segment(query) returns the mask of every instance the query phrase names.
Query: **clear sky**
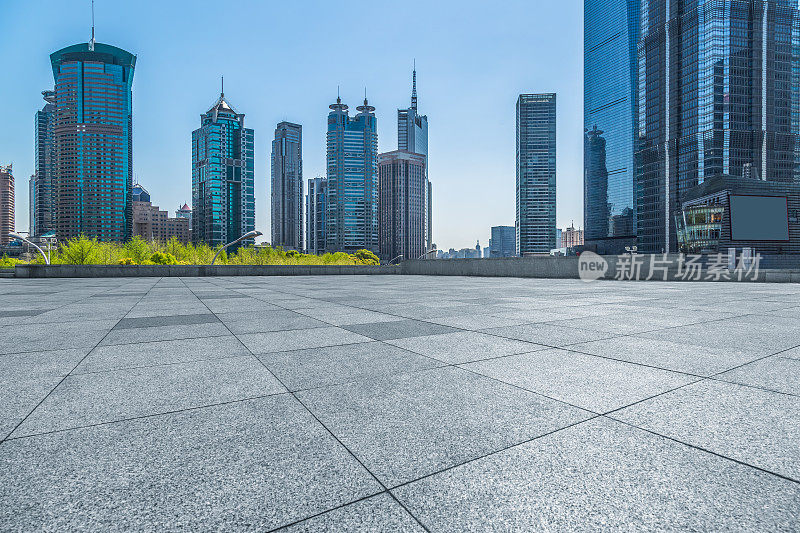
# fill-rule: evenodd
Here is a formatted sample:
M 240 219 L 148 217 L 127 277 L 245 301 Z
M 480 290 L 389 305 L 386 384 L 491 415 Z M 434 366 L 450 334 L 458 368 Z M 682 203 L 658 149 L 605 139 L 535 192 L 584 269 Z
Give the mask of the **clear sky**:
M 515 224 L 515 101 L 520 92 L 556 92 L 558 96 L 558 187 L 557 226 L 582 225 L 582 0 L 536 0 L 318 1 L 96 0 L 96 40 L 126 49 L 138 56 L 134 80 L 134 177 L 150 191 L 154 203 L 172 212 L 183 202 L 191 203 L 191 132 L 219 94 L 220 76 L 225 75 L 225 93 L 256 135 L 256 227 L 269 235 L 269 155 L 275 124 L 283 119 L 303 124 L 304 179 L 325 175 L 325 120 L 339 84 L 343 101 L 353 108 L 363 99 L 365 85 L 378 117 L 380 152 L 397 148 L 396 109 L 410 106 L 412 60 L 416 59 L 420 112 L 429 116 L 429 173 L 434 189 L 434 240 L 440 248 L 486 246 L 490 226 Z M 65 46 L 89 41 L 90 33 L 90 0 L 0 0 L 0 99 L 4 107 L 0 124 L 0 164 L 13 163 L 16 182 L 16 222 L 20 231 L 28 228 L 28 180 L 34 169 L 34 114 L 43 104 L 40 92 L 54 86 L 48 54 Z

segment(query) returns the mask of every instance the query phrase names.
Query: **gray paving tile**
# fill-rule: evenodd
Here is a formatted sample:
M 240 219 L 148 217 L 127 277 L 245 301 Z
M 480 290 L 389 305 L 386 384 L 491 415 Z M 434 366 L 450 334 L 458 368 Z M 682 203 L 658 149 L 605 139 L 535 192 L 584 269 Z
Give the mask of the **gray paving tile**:
M 383 493 L 304 521 L 289 527 L 279 529 L 280 533 L 309 533 L 316 532 L 345 531 L 355 533 L 384 533 L 407 532 L 421 532 L 425 531 L 408 512 L 387 493 Z
M 320 327 L 330 327 L 327 323 L 303 315 L 293 311 L 285 310 L 276 310 L 255 313 L 251 312 L 219 313 L 218 318 L 235 334 L 266 332 L 302 329 L 308 329 Z
M 304 314 L 337 326 L 385 322 L 392 322 L 401 319 L 396 316 L 372 311 L 362 310 L 349 307 L 342 311 L 334 311 L 324 308 L 302 309 L 298 311 Z
M 257 357 L 291 390 L 296 390 L 372 378 L 433 367 L 442 364 L 437 361 L 402 349 L 379 342 L 366 342 L 362 343 L 262 354 Z
M 206 324 L 218 322 L 220 321 L 214 314 L 208 313 L 202 314 L 180 315 L 170 316 L 152 317 L 130 318 L 124 318 L 119 321 L 113 329 L 118 330 L 139 328 L 163 326 L 183 325 Z
M 527 320 L 515 318 L 510 318 L 480 314 L 470 314 L 468 315 L 463 315 L 447 316 L 427 319 L 429 321 L 438 324 L 466 330 L 477 330 L 489 328 L 519 325 L 527 322 Z
M 662 339 L 658 340 L 639 337 L 634 335 L 570 345 L 571 350 L 682 372 L 704 376 L 709 376 L 755 359 L 751 353 L 728 348 L 720 348 L 678 343 Z
M 432 370 L 301 392 L 297 395 L 343 443 L 380 479 L 388 486 L 399 484 L 571 424 L 588 417 L 588 413 L 453 367 Z
M 43 309 L 28 309 L 26 310 L 23 309 L 19 310 L 0 310 L 0 318 L 9 318 L 26 317 L 38 315 L 46 311 Z
M 780 356 L 782 357 L 794 359 L 800 359 L 800 347 L 797 347 L 786 351 L 780 352 Z
M 616 334 L 576 328 L 539 323 L 505 327 L 480 330 L 485 333 L 554 347 L 564 346 L 572 344 L 615 337 Z
M 453 332 L 457 331 L 452 328 L 418 320 L 397 320 L 389 322 L 384 322 L 357 324 L 342 326 L 348 330 L 369 337 L 376 340 L 389 340 L 401 338 L 415 337 Z
M 202 360 L 226 358 L 237 356 L 249 355 L 249 351 L 233 336 L 225 336 L 150 342 L 104 346 L 99 346 L 92 351 L 73 373 L 80 373 L 97 372 L 146 366 L 151 366 Z
M 716 376 L 716 379 L 763 388 L 788 394 L 800 395 L 800 359 L 785 358 L 778 355 L 762 359 Z
M 237 335 L 240 339 L 252 352 L 256 354 L 340 345 L 368 342 L 373 339 L 336 327 L 319 328 L 283 331 L 257 333 Z
M 549 349 L 541 351 L 462 365 L 467 369 L 598 413 L 604 413 L 694 381 L 693 377 L 671 372 L 558 349 Z
M 294 400 L 287 395 L 250 401 L 5 442 L 0 447 L 0 523 L 14 531 L 120 530 L 124 529 L 158 531 L 196 530 L 269 530 L 379 492 L 381 486 Z
M 16 437 L 89 425 L 256 397 L 279 393 L 286 391 L 274 377 L 252 356 L 240 357 L 120 370 L 98 373 L 72 375 L 64 380 L 11 436 Z
M 17 424 L 35 408 L 59 382 L 65 376 L 71 371 L 86 354 L 87 350 L 68 350 L 0 355 L 0 441 L 8 436 Z
M 67 349 L 75 349 L 92 348 L 111 330 L 118 320 L 97 320 L 81 322 L 60 322 L 49 324 L 17 324 L 0 329 L 0 354 Z
M 526 342 L 503 338 L 472 331 L 459 331 L 452 333 L 390 340 L 386 342 L 441 361 L 452 364 L 464 363 L 484 359 L 545 349 L 546 347 Z
M 706 380 L 627 408 L 611 416 L 646 429 L 800 481 L 800 423 L 800 398 L 723 382 Z
M 415 516 L 432 531 L 791 531 L 800 528 L 800 485 L 605 419 L 595 419 L 393 490 Z
M 231 334 L 229 330 L 222 322 L 217 321 L 209 323 L 131 328 L 110 331 L 100 344 L 102 346 L 167 340 L 188 339 L 205 337 L 226 336 Z

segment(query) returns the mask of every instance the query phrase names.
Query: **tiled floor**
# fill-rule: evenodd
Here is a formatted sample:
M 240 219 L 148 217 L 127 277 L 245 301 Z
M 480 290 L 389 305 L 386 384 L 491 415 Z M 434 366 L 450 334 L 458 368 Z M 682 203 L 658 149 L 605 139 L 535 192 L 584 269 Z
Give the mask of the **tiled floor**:
M 579 281 L 392 276 L 0 280 L 0 531 L 124 530 L 331 531 L 530 531 L 666 530 L 799 531 L 800 519 L 800 285 L 583 282 Z

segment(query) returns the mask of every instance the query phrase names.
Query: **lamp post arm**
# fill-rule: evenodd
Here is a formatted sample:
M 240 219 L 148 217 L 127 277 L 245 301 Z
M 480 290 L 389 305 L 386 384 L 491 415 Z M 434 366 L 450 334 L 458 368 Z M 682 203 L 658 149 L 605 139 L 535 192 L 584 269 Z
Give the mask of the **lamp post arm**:
M 41 254 L 44 259 L 46 264 L 50 266 L 50 261 L 48 257 L 42 249 L 37 245 L 25 238 L 18 234 L 10 233 L 9 236 L 16 239 L 20 240 L 34 247 Z

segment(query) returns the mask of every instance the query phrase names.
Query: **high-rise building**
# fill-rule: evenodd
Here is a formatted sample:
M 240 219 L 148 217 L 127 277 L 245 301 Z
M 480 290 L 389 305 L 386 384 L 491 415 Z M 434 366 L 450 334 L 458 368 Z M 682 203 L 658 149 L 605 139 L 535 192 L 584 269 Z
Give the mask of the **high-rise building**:
M 797 0 L 744 0 L 688 2 L 671 2 L 667 0 L 642 1 L 638 64 L 638 140 L 636 163 L 634 212 L 638 248 L 643 252 L 678 251 L 676 225 L 686 193 L 711 178 L 726 175 L 788 184 L 797 181 L 800 158 L 800 56 L 800 38 Z
M 418 104 L 416 78 L 416 69 L 414 68 L 412 78 L 412 86 L 411 107 L 407 109 L 398 109 L 398 150 L 424 155 L 426 159 L 425 170 L 424 213 L 424 219 L 425 250 L 430 250 L 432 246 L 432 186 L 429 178 L 428 163 L 428 116 L 418 114 Z
M 374 107 L 369 105 L 366 97 L 362 106 L 356 108 L 360 112 L 351 118 L 347 106 L 337 97 L 336 103 L 329 106 L 331 110 L 328 116 L 327 145 L 326 252 L 353 252 L 360 249 L 367 249 L 378 255 L 379 251 L 378 188 L 377 125 Z
M 637 136 L 637 114 L 638 46 L 641 0 L 586 0 L 584 6 L 584 219 L 587 244 L 597 248 L 598 252 L 611 254 L 624 253 L 624 247 L 634 245 L 636 235 L 633 217 L 634 195 L 634 155 Z
M 398 150 L 379 155 L 380 222 L 380 258 L 388 261 L 402 255 L 406 259 L 415 259 L 422 256 L 426 250 L 426 231 L 425 222 L 427 215 L 426 209 L 427 181 L 425 173 L 426 165 L 426 157 L 421 154 Z
M 0 245 L 6 245 L 10 242 L 9 233 L 15 231 L 15 210 L 14 181 L 12 165 L 4 166 L 0 165 Z
M 207 112 L 201 115 L 201 127 L 192 132 L 192 236 L 193 242 L 204 242 L 212 246 L 230 243 L 255 228 L 254 172 L 254 131 L 244 127 L 245 115 L 237 112 L 228 101 L 222 91 L 218 99 Z
M 496 226 L 491 228 L 491 237 L 489 241 L 489 257 L 513 257 L 516 253 L 516 232 L 514 226 Z
M 281 246 L 286 249 L 303 250 L 303 220 L 302 215 L 303 193 L 302 162 L 302 129 L 300 125 L 281 121 L 276 127 L 274 139 L 272 143 L 271 162 L 271 246 Z
M 535 253 L 547 254 L 555 247 L 556 235 L 556 94 L 520 94 L 516 107 L 516 255 Z
M 31 178 L 29 196 L 29 235 L 34 236 L 41 235 L 55 229 L 55 216 L 53 182 L 56 166 L 56 155 L 54 139 L 55 113 L 55 91 L 43 91 L 42 95 L 46 103 L 41 110 L 36 112 L 35 119 L 35 173 Z
M 134 184 L 133 189 L 133 234 L 147 241 L 158 241 L 165 242 L 174 237 L 182 243 L 188 243 L 190 235 L 190 220 L 178 217 L 170 218 L 167 211 L 162 210 L 151 202 L 150 195 L 144 187 L 139 184 Z
M 584 245 L 584 230 L 574 228 L 574 223 L 573 223 L 561 233 L 561 242 L 559 248 L 575 248 L 573 247 Z
M 307 218 L 306 239 L 306 252 L 310 254 L 319 254 L 324 253 L 326 241 L 325 237 L 326 223 L 325 225 L 326 209 L 327 179 L 323 177 L 318 177 L 308 180 L 308 191 L 306 197 L 306 214 Z
M 95 42 L 93 38 L 89 43 L 72 45 L 50 55 L 55 84 L 53 97 L 55 101 L 53 132 L 55 151 L 55 172 L 51 179 L 55 209 L 55 229 L 59 240 L 84 235 L 106 241 L 125 241 L 132 235 L 132 86 L 136 56 L 117 47 Z

